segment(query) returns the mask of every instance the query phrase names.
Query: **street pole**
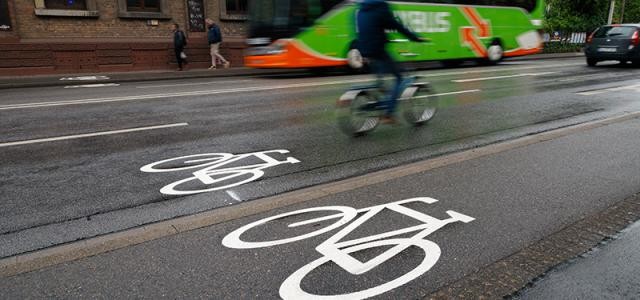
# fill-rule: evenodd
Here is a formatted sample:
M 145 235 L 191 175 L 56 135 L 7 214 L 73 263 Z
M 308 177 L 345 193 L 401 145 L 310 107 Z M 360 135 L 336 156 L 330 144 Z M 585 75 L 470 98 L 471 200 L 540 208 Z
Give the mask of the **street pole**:
M 612 0 L 610 6 L 610 10 L 608 20 L 608 25 L 611 25 L 613 22 L 613 16 L 615 8 L 615 0 Z
M 623 0 L 622 2 L 620 18 L 620 22 L 621 24 L 624 23 L 624 15 L 626 3 L 626 0 Z

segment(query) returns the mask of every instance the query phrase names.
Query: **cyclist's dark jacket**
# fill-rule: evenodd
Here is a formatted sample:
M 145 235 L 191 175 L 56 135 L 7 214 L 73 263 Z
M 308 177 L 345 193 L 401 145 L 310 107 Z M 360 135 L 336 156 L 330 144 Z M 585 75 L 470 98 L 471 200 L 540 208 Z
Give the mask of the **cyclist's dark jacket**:
M 381 57 L 385 55 L 385 46 L 388 41 L 385 30 L 395 30 L 401 33 L 413 41 L 420 41 L 419 37 L 404 26 L 395 18 L 391 11 L 390 7 L 386 1 L 380 0 L 362 0 L 356 18 L 358 34 L 357 48 L 364 57 Z

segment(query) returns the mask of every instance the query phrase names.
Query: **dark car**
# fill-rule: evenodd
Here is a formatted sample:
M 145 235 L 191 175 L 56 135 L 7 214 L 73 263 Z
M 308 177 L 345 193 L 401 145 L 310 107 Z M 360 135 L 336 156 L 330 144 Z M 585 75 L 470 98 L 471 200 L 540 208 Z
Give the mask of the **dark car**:
M 625 63 L 631 61 L 635 66 L 640 66 L 640 24 L 624 24 L 620 25 L 609 25 L 601 27 L 591 34 L 587 40 L 585 51 L 588 66 L 595 66 L 598 62 L 608 60 L 616 60 Z

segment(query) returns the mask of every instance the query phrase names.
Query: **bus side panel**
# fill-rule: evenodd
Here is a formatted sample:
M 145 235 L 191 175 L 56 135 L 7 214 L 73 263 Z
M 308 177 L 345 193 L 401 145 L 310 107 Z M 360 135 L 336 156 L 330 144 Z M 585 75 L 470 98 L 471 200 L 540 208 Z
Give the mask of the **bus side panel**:
M 394 42 L 389 44 L 388 49 L 395 59 L 402 61 L 414 61 L 481 58 L 486 57 L 486 49 L 495 41 L 499 41 L 507 54 L 522 55 L 522 50 L 535 51 L 540 47 L 536 30 L 540 28 L 541 24 L 534 25 L 530 16 L 525 10 L 518 8 L 475 7 L 467 6 L 411 3 L 391 3 L 395 15 L 406 26 L 423 37 L 431 39 L 431 43 L 416 43 L 407 41 L 406 37 L 394 32 L 389 33 L 389 39 Z M 346 4 L 336 8 L 319 19 L 311 26 L 293 38 L 300 41 L 313 56 L 339 61 L 344 60 L 351 44 L 356 39 L 355 24 L 356 5 Z M 540 14 L 544 9 L 544 2 L 540 1 L 532 15 Z M 306 66 L 304 61 L 295 61 L 293 65 Z
M 346 59 L 346 55 L 352 42 L 355 40 L 355 27 L 354 23 L 355 5 L 344 5 L 336 8 L 317 20 L 314 25 L 295 37 L 305 44 L 318 55 L 340 59 Z

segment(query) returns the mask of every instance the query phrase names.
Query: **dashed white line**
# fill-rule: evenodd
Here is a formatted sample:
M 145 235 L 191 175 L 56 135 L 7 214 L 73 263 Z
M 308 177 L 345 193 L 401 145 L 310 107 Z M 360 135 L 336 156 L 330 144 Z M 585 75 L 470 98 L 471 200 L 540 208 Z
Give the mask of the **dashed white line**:
M 228 193 L 227 194 L 236 201 L 240 202 L 242 201 L 240 197 L 234 192 L 230 190 L 226 192 Z
M 479 89 L 478 89 L 474 89 L 472 90 L 468 90 L 452 92 L 442 93 L 430 95 L 420 96 L 416 97 L 412 97 L 412 98 L 417 99 L 427 98 L 440 96 L 455 95 L 459 94 L 474 93 L 483 91 Z
M 142 131 L 161 129 L 184 126 L 188 126 L 188 123 L 178 123 L 174 124 L 170 124 L 154 126 L 142 127 L 119 130 L 99 132 L 83 134 L 46 138 L 29 140 L 19 141 L 12 142 L 0 143 L 0 147 L 6 147 L 23 145 L 57 141 L 75 139 L 90 137 L 109 135 Z
M 140 86 L 136 86 L 136 88 L 140 89 L 155 88 L 170 87 L 191 86 L 204 85 L 217 84 L 215 83 L 221 84 L 232 83 L 247 82 L 252 80 L 227 80 L 225 81 L 211 81 L 207 82 L 191 83 L 177 84 L 155 85 Z
M 452 80 L 452 82 L 459 83 L 482 81 L 501 79 L 511 78 L 524 77 L 535 76 L 539 76 L 553 74 L 558 73 L 556 72 L 545 72 L 541 73 L 526 73 L 510 75 L 502 76 L 487 77 L 481 78 L 464 79 L 458 80 Z
M 629 90 L 634 90 L 640 92 L 640 84 L 634 84 L 636 85 L 622 86 L 615 87 L 600 89 L 594 90 L 581 92 L 575 93 L 583 96 L 587 96 L 600 94 L 608 92 L 616 91 Z

